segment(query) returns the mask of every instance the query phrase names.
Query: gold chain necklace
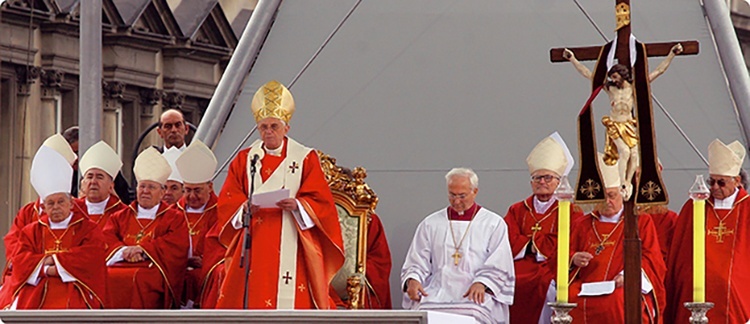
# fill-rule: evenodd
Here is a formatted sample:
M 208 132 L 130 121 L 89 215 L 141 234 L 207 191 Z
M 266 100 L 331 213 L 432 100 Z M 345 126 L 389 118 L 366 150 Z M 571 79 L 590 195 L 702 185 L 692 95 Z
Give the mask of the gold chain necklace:
M 453 232 L 452 222 L 448 216 L 449 224 L 455 249 L 455 253 L 450 256 L 454 259 L 454 265 L 457 266 L 462 255 L 459 251 L 469 231 L 474 218 L 476 215 L 480 207 L 478 206 L 475 210 L 463 235 L 460 241 L 457 244 L 454 231 Z
M 620 218 L 615 226 L 610 233 L 605 235 L 603 240 L 597 231 L 595 223 L 595 219 L 592 218 L 592 227 L 596 236 L 596 238 L 600 241 L 598 245 L 595 250 L 595 254 L 598 255 L 605 249 L 605 244 L 610 243 L 609 245 L 613 245 L 616 243 L 612 242 L 606 242 L 617 229 L 622 222 L 625 215 L 621 215 Z

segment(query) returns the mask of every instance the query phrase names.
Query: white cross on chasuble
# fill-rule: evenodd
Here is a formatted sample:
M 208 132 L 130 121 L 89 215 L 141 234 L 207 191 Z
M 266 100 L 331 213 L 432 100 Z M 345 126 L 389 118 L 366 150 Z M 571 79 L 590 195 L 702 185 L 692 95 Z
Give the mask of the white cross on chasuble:
M 283 211 L 282 216 L 281 243 L 279 248 L 280 254 L 278 273 L 277 309 L 294 309 L 295 303 L 297 258 L 298 236 L 296 221 L 290 211 Z M 295 165 L 301 169 L 304 159 L 312 149 L 303 146 L 290 138 L 287 138 L 287 152 L 286 157 L 264 183 L 259 172 L 255 173 L 255 194 L 273 191 L 285 188 L 290 190 L 290 197 L 295 197 L 300 187 L 302 172 L 289 172 L 290 166 Z M 247 167 L 247 174 L 250 175 L 251 159 L 256 153 L 260 157 L 256 165 L 256 170 L 262 170 L 262 159 L 265 154 L 262 141 L 258 140 L 251 145 L 248 156 Z M 250 179 L 248 179 L 248 188 L 250 185 Z

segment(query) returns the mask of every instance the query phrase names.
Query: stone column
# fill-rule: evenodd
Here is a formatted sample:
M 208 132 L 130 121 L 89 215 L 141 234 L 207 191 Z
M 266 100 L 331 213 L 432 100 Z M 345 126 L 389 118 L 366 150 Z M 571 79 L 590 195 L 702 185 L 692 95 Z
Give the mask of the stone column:
M 60 116 L 58 116 L 58 109 L 60 93 L 59 89 L 64 78 L 64 72 L 52 69 L 43 69 L 40 76 L 41 86 L 41 103 L 39 112 L 40 118 L 37 122 L 38 127 L 38 132 L 44 137 L 50 136 L 58 132 L 62 132 L 64 130 L 58 130 L 57 127 L 58 120 Z
M 41 68 L 34 66 L 16 66 L 17 86 L 17 106 L 16 111 L 21 112 L 19 123 L 23 129 L 23 134 L 21 151 L 17 152 L 16 159 L 19 163 L 20 167 L 20 177 L 15 185 L 21 184 L 20 197 L 21 204 L 24 204 L 37 198 L 36 193 L 31 186 L 29 180 L 29 173 L 32 161 L 36 151 L 44 139 L 43 135 L 38 131 L 39 109 L 36 109 L 40 99 L 40 88 L 36 80 L 41 75 Z
M 118 114 L 122 114 L 122 99 L 126 84 L 118 81 L 103 81 L 103 104 L 102 139 L 117 151 L 119 150 L 121 144 L 117 135 L 123 125 L 118 125 Z
M 140 124 L 138 135 L 139 136 L 149 128 L 152 124 L 157 122 L 160 114 L 162 110 L 161 107 L 166 98 L 165 91 L 158 89 L 141 89 L 140 93 L 141 99 Z M 162 145 L 161 141 L 158 136 L 157 132 L 154 129 L 142 143 L 141 148 L 147 147 L 150 145 Z

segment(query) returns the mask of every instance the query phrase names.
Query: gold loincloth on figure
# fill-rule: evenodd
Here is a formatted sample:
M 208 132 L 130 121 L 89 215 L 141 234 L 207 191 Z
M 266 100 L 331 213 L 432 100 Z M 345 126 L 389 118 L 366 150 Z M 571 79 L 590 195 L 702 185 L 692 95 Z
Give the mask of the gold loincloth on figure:
M 609 116 L 604 116 L 602 119 L 602 124 L 606 127 L 606 131 L 604 153 L 604 160 L 607 165 L 614 165 L 619 160 L 619 153 L 614 140 L 620 138 L 629 148 L 633 148 L 638 144 L 638 140 L 636 132 L 636 127 L 637 123 L 635 119 L 630 119 L 624 122 L 613 121 Z

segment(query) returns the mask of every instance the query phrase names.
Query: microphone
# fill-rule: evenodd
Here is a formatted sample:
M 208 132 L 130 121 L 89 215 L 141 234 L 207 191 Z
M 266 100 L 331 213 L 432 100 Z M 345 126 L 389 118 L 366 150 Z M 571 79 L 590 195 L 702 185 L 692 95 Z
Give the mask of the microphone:
M 252 165 L 255 165 L 259 158 L 259 155 L 257 154 L 255 154 L 252 159 L 251 162 Z

